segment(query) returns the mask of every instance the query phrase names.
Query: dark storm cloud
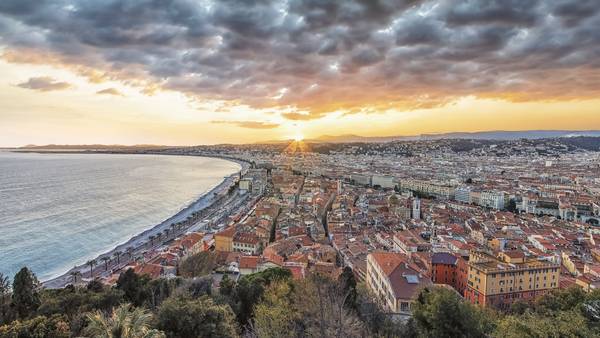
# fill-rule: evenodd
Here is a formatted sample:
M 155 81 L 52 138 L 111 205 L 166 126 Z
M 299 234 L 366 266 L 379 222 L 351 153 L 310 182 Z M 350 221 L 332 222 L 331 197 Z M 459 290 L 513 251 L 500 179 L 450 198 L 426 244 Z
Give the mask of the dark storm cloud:
M 65 82 L 61 82 L 54 79 L 50 77 L 32 77 L 28 81 L 21 83 L 17 84 L 18 87 L 40 91 L 48 91 L 63 90 L 71 87 L 71 84 Z
M 165 89 L 180 91 L 197 99 L 225 100 L 258 108 L 286 107 L 285 118 L 295 120 L 320 118 L 330 111 L 362 112 L 386 109 L 414 109 L 440 106 L 459 96 L 470 95 L 526 100 L 597 97 L 600 93 L 600 13 L 595 0 L 443 0 L 439 1 L 415 0 L 287 0 L 223 0 L 219 1 L 171 0 L 35 0 L 1 0 L 0 5 L 0 45 L 4 46 L 5 59 L 11 62 L 39 62 L 68 67 L 96 81 L 110 79 L 141 87 L 147 92 Z

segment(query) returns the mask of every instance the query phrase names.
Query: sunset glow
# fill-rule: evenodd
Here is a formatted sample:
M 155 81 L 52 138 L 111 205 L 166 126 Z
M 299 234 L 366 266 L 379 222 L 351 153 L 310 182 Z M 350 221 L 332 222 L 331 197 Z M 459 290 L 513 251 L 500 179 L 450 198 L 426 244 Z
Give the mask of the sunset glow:
M 210 143 L 241 143 L 293 139 L 297 141 L 327 135 L 393 136 L 462 131 L 550 129 L 600 129 L 600 69 L 598 64 L 600 15 L 576 1 L 523 1 L 501 10 L 494 1 L 390 1 L 367 6 L 362 1 L 322 2 L 172 1 L 168 12 L 152 1 L 140 1 L 120 6 L 118 1 L 98 2 L 71 0 L 45 2 L 7 0 L 0 2 L 0 146 L 17 146 L 27 144 L 71 144 L 98 143 L 187 145 Z M 503 13 L 491 20 L 491 13 Z

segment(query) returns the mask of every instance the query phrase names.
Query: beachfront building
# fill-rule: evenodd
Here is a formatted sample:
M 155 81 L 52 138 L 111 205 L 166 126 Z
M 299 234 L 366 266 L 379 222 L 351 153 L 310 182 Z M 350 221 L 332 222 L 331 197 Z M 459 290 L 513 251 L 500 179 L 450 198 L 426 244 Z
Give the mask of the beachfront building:
M 481 251 L 473 251 L 470 256 L 467 289 L 465 293 L 465 298 L 472 303 L 507 310 L 513 302 L 518 300 L 530 301 L 550 291 L 559 287 L 560 264 L 526 257 L 521 251 L 500 252 L 497 256 Z
M 416 298 L 420 290 L 424 287 L 432 285 L 431 281 L 427 277 L 421 275 L 418 270 L 410 265 L 406 256 L 398 253 L 384 252 L 375 252 L 367 255 L 367 287 L 376 295 L 377 299 L 380 303 L 388 312 L 403 316 L 410 316 L 411 309 L 411 305 Z

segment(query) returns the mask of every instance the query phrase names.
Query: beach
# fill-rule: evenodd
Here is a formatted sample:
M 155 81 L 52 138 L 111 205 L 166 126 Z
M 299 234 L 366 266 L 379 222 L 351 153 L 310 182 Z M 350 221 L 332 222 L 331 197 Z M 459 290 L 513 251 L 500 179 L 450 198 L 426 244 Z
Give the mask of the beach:
M 122 268 L 128 264 L 132 256 L 139 254 L 148 249 L 149 237 L 161 234 L 166 230 L 172 230 L 172 224 L 176 224 L 188 220 L 192 215 L 200 212 L 210 207 L 217 201 L 228 194 L 230 188 L 235 185 L 241 172 L 243 173 L 249 167 L 248 163 L 234 159 L 227 159 L 227 160 L 238 163 L 241 167 L 240 171 L 225 177 L 221 182 L 200 196 L 193 202 L 162 222 L 132 237 L 126 241 L 115 246 L 112 250 L 99 254 L 94 258 L 97 264 L 98 271 L 104 271 L 104 267 L 103 258 L 111 258 L 111 270 L 117 270 Z M 71 283 L 73 278 L 72 275 L 77 273 L 84 277 L 90 274 L 90 267 L 86 263 L 87 259 L 58 277 L 47 280 L 42 283 L 45 288 L 61 288 Z M 121 253 L 121 258 L 120 263 L 114 264 L 114 257 L 117 252 Z M 129 251 L 129 260 L 124 258 Z M 188 231 L 183 228 L 183 232 Z

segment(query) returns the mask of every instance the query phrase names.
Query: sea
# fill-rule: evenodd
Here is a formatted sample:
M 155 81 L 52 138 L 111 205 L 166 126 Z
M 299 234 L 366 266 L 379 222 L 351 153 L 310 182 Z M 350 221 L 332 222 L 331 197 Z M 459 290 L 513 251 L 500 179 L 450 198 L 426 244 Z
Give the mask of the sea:
M 88 260 L 94 258 L 176 214 L 222 182 L 224 178 L 240 170 L 240 165 L 230 161 L 212 158 L 185 156 L 103 154 L 59 154 L 19 153 L 0 151 L 0 272 L 11 279 L 18 270 L 26 266 L 34 272 L 40 281 L 51 279 Z

